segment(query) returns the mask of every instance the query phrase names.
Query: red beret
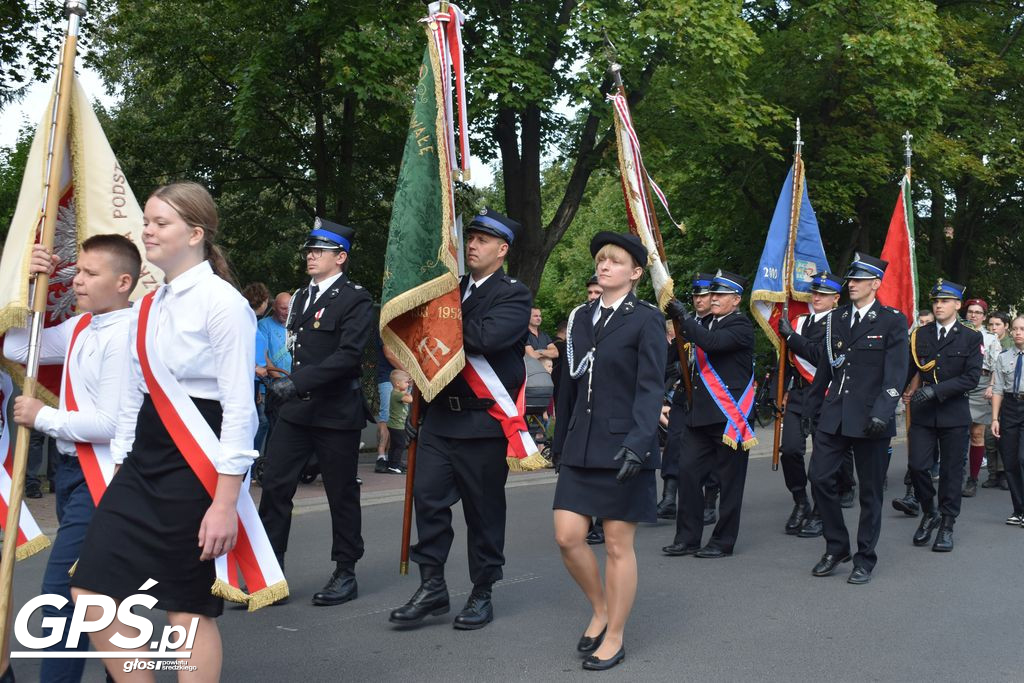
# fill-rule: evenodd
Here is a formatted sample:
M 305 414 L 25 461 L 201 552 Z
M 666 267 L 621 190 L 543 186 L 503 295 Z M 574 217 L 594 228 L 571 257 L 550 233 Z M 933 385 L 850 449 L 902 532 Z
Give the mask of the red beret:
M 987 313 L 989 307 L 986 301 L 982 299 L 978 298 L 966 300 L 966 307 L 968 308 L 972 305 L 976 305 L 982 308 L 983 312 Z

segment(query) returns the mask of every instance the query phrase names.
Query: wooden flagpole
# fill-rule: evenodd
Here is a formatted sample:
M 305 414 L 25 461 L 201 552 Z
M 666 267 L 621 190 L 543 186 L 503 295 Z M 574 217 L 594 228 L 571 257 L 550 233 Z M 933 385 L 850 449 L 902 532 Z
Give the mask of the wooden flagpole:
M 418 431 L 416 436 L 408 443 L 406 481 L 405 486 L 405 495 L 403 507 L 403 519 L 400 562 L 400 575 L 408 575 L 413 505 L 413 491 L 415 471 L 415 464 L 418 436 Z M 410 423 L 418 430 L 422 402 L 419 389 L 414 383 L 412 396 L 413 400 L 410 413 Z
M 908 128 L 902 137 L 905 143 L 905 176 L 908 181 L 911 179 L 912 169 L 912 149 L 911 142 L 913 137 Z M 909 446 L 911 421 L 911 407 L 908 402 L 905 406 L 905 420 L 906 438 Z M 901 198 L 904 204 L 904 209 L 909 197 L 903 197 L 901 191 Z M 916 315 L 914 321 L 910 326 L 916 325 Z M 915 371 L 915 379 L 920 380 Z M 912 263 L 912 276 L 915 274 Z M 919 304 L 916 300 L 914 303 L 915 307 Z M 908 182 L 908 192 L 910 183 Z
M 658 254 L 663 264 L 667 262 L 662 237 L 657 217 L 655 213 L 650 180 L 645 167 L 641 166 L 638 170 L 643 186 L 644 195 L 643 200 L 647 203 L 652 222 L 652 231 Z M 692 403 L 692 395 L 693 391 L 688 362 L 689 352 L 689 344 L 682 339 L 680 325 L 677 321 L 673 321 L 673 326 L 675 333 L 675 344 L 680 363 L 681 374 L 688 406 Z M 609 60 L 611 62 L 609 70 L 613 77 L 619 95 L 625 99 L 626 95 L 621 75 L 621 65 L 615 63 L 610 53 Z M 606 35 L 606 39 L 610 51 L 614 49 Z
M 788 305 L 792 290 L 792 281 L 795 264 L 795 242 L 798 229 L 800 208 L 803 192 L 802 143 L 799 117 L 796 122 L 796 133 L 790 222 L 787 248 L 783 265 L 783 287 L 784 301 L 781 315 L 788 317 Z M 787 358 L 787 344 L 785 339 L 779 334 L 779 355 L 777 371 L 776 402 L 776 417 L 774 425 L 772 460 L 771 471 L 777 471 L 779 467 L 783 418 L 784 414 L 783 403 L 785 392 L 785 385 Z
M 60 194 L 60 184 L 65 157 L 70 103 L 74 80 L 74 66 L 81 18 L 86 14 L 86 0 L 67 0 L 65 8 L 68 24 L 57 74 L 47 154 L 46 181 L 41 209 L 42 227 L 39 243 L 52 253 Z M 13 604 L 13 575 L 30 436 L 30 428 L 18 426 L 13 458 L 12 485 L 0 564 L 0 676 L 7 671 L 9 660 L 10 627 Z M 42 329 L 44 323 L 49 285 L 49 275 L 42 273 L 35 276 L 30 292 L 30 332 L 25 381 L 22 390 L 23 395 L 32 397 L 36 395 Z

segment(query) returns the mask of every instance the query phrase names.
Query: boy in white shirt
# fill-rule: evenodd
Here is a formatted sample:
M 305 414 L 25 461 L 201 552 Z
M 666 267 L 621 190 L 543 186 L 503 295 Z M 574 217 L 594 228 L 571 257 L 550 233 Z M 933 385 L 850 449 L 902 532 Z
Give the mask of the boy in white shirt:
M 14 421 L 55 438 L 60 455 L 55 473 L 58 532 L 43 576 L 42 593 L 63 595 L 69 601 L 63 610 L 44 606 L 44 617 L 72 617 L 68 571 L 76 561 L 96 504 L 114 471 L 109 455 L 109 442 L 114 437 L 123 371 L 127 368 L 130 310 L 129 297 L 139 278 L 142 260 L 136 245 L 121 235 L 107 234 L 92 236 L 81 245 L 73 286 L 80 314 L 42 332 L 40 364 L 64 364 L 60 409 L 50 408 L 34 397 L 18 396 L 14 403 Z M 80 681 L 85 659 L 42 659 L 41 680 Z M 4 340 L 4 354 L 10 361 L 25 362 L 28 350 L 28 330 L 11 328 Z M 50 273 L 58 258 L 36 244 L 30 263 L 30 274 Z M 88 640 L 81 637 L 77 650 L 88 650 Z M 50 649 L 65 650 L 63 642 Z

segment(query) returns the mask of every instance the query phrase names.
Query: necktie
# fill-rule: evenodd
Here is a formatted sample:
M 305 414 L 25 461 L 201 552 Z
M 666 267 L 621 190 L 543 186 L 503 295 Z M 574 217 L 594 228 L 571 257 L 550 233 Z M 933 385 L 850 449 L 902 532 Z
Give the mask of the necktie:
M 595 336 L 602 331 L 607 321 L 613 312 L 615 310 L 611 307 L 601 307 L 601 311 L 599 319 L 594 327 Z
M 940 342 L 944 340 L 946 336 L 947 332 L 946 328 L 941 326 L 939 334 L 939 340 Z
M 1022 366 L 1024 366 L 1024 354 L 1018 352 L 1017 354 L 1013 380 L 1012 393 L 1016 393 L 1020 392 L 1020 383 L 1022 372 Z
M 307 310 L 311 304 L 315 302 L 319 289 L 318 285 L 314 283 L 309 286 L 308 291 L 308 295 L 307 300 L 303 308 L 303 311 Z
M 853 317 L 853 322 L 851 326 L 851 329 L 856 327 L 861 321 L 860 311 L 856 311 Z

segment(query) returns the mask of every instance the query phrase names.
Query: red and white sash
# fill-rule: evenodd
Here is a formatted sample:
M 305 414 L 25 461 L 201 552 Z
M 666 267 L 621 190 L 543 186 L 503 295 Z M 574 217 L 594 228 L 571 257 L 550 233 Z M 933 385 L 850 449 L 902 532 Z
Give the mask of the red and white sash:
M 89 491 L 95 505 L 99 504 L 101 498 L 114 474 L 115 464 L 111 457 L 109 443 L 99 444 L 76 442 L 75 448 Z M 74 350 L 75 344 L 81 332 L 88 326 L 92 319 L 92 313 L 81 316 L 74 329 L 70 340 L 64 366 L 65 372 L 63 390 L 60 397 L 61 409 L 65 411 L 91 413 L 96 411 L 95 403 L 88 392 L 75 393 L 72 378 L 80 375 L 80 364 Z
M 461 374 L 477 398 L 482 399 L 489 399 L 495 402 L 487 411 L 492 417 L 498 420 L 508 441 L 507 463 L 511 471 L 529 471 L 547 467 L 547 462 L 541 455 L 525 423 L 525 379 L 518 392 L 517 400 L 513 399 L 488 361 L 483 355 L 467 353 L 465 366 Z
M 156 354 L 148 352 L 157 348 L 156 343 L 160 301 L 153 296 L 164 292 L 162 288 L 146 295 L 140 302 L 137 347 L 143 375 L 152 400 L 163 423 L 174 442 L 212 499 L 215 493 L 218 477 L 212 458 L 221 450 L 220 441 L 182 386 Z M 248 475 L 242 484 L 237 503 L 238 535 L 235 549 L 215 559 L 217 578 L 211 590 L 216 595 L 235 602 L 246 603 L 251 612 L 288 595 L 287 583 L 249 492 Z M 248 593 L 240 587 L 243 579 Z
M 0 457 L 4 458 L 0 471 L 0 529 L 6 524 L 12 490 L 13 453 L 11 429 L 7 419 L 9 401 L 14 389 L 13 381 L 6 372 L 0 371 L 0 422 L 2 426 L 0 433 Z M 50 546 L 50 541 L 37 524 L 24 501 L 22 500 L 16 546 L 16 560 L 22 560 Z
M 795 368 L 808 383 L 813 383 L 816 371 L 816 366 L 797 354 L 790 351 L 789 356 L 792 363 Z M 810 315 L 802 315 L 796 320 L 795 331 L 798 334 L 802 334 L 804 328 Z

